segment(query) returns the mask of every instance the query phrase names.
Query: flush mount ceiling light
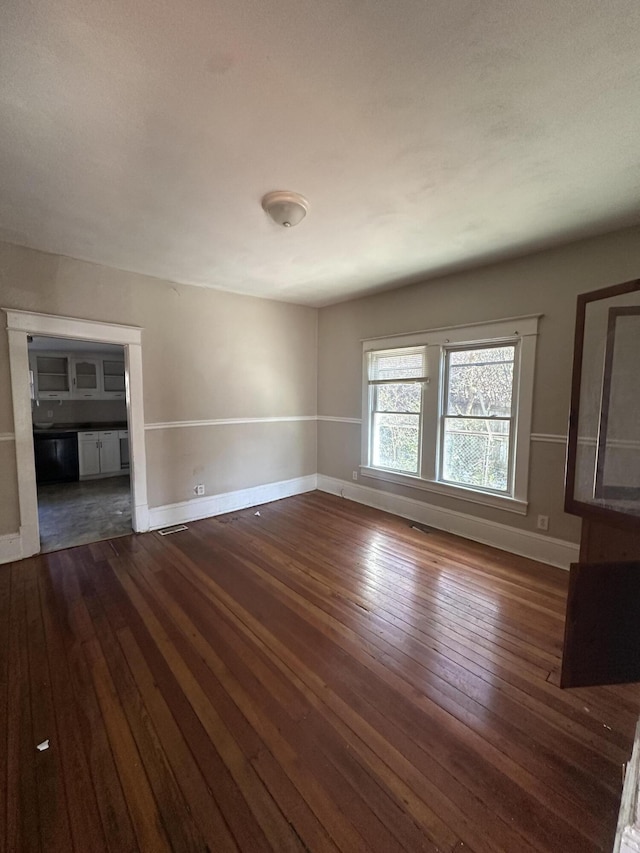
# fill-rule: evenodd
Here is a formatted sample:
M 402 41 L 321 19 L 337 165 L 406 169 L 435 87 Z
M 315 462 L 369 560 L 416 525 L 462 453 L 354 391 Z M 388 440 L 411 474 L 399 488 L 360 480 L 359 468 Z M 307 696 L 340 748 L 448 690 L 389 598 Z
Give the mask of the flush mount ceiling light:
M 289 228 L 299 224 L 306 215 L 308 208 L 308 202 L 303 196 L 297 193 L 288 191 L 273 191 L 266 194 L 262 200 L 262 207 L 278 225 Z

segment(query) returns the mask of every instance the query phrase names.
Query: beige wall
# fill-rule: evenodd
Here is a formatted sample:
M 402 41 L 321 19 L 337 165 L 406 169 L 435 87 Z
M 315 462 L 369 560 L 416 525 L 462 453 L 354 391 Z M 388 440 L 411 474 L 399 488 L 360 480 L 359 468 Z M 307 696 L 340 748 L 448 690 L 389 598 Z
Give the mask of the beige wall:
M 17 499 L 18 486 L 15 459 L 15 447 L 13 441 L 0 441 L 0 535 L 18 531 L 20 522 L 19 509 Z
M 0 243 L 0 306 L 142 326 L 145 420 L 149 424 L 180 421 L 322 415 L 357 418 L 361 417 L 361 339 L 530 313 L 543 313 L 537 352 L 533 433 L 566 435 L 576 294 L 640 276 L 640 229 L 633 229 L 524 258 L 337 305 L 319 310 L 186 286 Z M 207 494 L 216 494 L 316 472 L 348 480 L 360 461 L 360 426 L 353 424 L 305 421 L 155 429 L 146 431 L 149 501 L 153 507 L 191 499 L 193 485 L 204 481 Z M 530 510 L 525 517 L 362 478 L 363 483 L 501 523 L 533 530 L 538 513 L 550 516 L 549 536 L 578 541 L 579 520 L 562 512 L 565 445 L 557 443 L 531 443 Z M 14 444 L 0 439 L 0 534 L 15 532 L 19 523 Z M 0 438 L 13 430 L 6 335 L 0 335 Z
M 178 284 L 0 243 L 0 306 L 138 326 L 144 328 L 142 339 L 145 423 L 238 418 L 315 416 L 317 387 L 317 313 L 315 309 Z M 192 499 L 194 484 L 204 482 L 208 494 L 316 473 L 316 441 L 314 421 L 185 428 L 146 432 L 150 506 Z M 0 535 L 15 532 L 19 523 L 14 442 L 0 441 Z M 0 334 L 0 434 L 14 432 L 6 333 Z
M 149 498 L 150 507 L 183 501 L 192 488 L 192 483 L 206 483 L 208 494 L 219 494 L 316 473 L 316 421 L 294 421 L 296 422 L 223 425 L 212 427 L 191 427 L 186 430 L 173 428 L 148 431 L 146 436 Z M 167 458 L 180 460 L 170 472 L 162 461 Z
M 640 229 L 631 229 L 521 259 L 438 279 L 322 309 L 319 317 L 318 390 L 318 411 L 320 415 L 357 418 L 361 416 L 362 339 L 534 313 L 543 313 L 538 339 L 533 420 L 533 433 L 566 436 L 570 393 L 576 294 L 640 277 Z M 529 515 L 522 517 L 455 499 L 382 483 L 362 477 L 359 482 L 373 488 L 382 488 L 441 506 L 529 530 L 535 529 L 538 513 L 550 516 L 549 536 L 575 541 L 579 538 L 580 521 L 562 512 L 565 445 L 557 443 L 531 442 Z M 360 425 L 319 421 L 318 428 L 318 472 L 350 481 L 360 462 Z
M 93 423 L 106 423 L 127 422 L 126 404 L 125 400 L 42 400 L 39 405 L 32 404 L 32 419 L 34 423 L 70 424 Z

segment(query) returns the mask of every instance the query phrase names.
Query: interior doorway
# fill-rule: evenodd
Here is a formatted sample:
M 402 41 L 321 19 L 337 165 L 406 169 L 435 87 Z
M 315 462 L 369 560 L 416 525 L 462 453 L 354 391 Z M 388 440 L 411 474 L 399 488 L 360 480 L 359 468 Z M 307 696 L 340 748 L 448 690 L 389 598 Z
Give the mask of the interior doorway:
M 43 553 L 131 533 L 130 459 L 125 384 L 124 346 L 98 342 L 29 335 L 28 342 L 40 547 Z
M 123 516 L 130 511 L 127 527 L 139 533 L 149 529 L 149 515 L 147 496 L 142 377 L 141 328 L 7 309 L 11 383 L 13 400 L 20 523 L 20 557 L 27 557 L 40 551 L 39 485 L 37 481 L 34 425 L 36 421 L 47 434 L 65 421 L 59 420 L 64 404 L 55 396 L 46 398 L 45 393 L 56 395 L 56 382 L 64 384 L 65 364 L 49 364 L 52 370 L 41 370 L 52 375 L 36 387 L 39 405 L 34 398 L 34 382 L 40 383 L 32 374 L 30 343 L 39 345 L 38 338 L 56 339 L 71 360 L 76 346 L 82 366 L 75 372 L 69 365 L 69 406 L 73 403 L 73 382 L 88 395 L 107 388 L 117 395 L 110 400 L 124 402 L 125 420 L 115 420 L 112 425 L 126 426 L 126 450 L 120 445 L 119 464 L 129 462 L 128 482 L 130 491 L 126 487 L 127 473 L 120 473 L 129 496 L 129 511 L 121 507 Z M 79 489 L 102 488 L 89 481 L 116 480 L 115 472 L 105 470 L 106 477 L 96 476 L 95 465 L 114 466 L 117 453 L 113 436 L 83 437 L 95 443 L 81 447 L 80 437 L 75 434 Z M 99 426 L 100 421 L 79 421 L 73 425 Z M 66 451 L 73 456 L 73 441 L 66 440 Z M 81 456 L 84 471 L 93 471 L 80 481 Z M 105 372 L 104 360 L 121 363 L 108 365 Z M 77 393 L 75 404 L 84 397 Z M 70 411 L 72 418 L 81 416 Z M 122 401 L 122 382 L 124 386 L 124 397 Z M 117 354 L 120 358 L 106 358 Z M 122 440 L 118 430 L 118 443 Z M 87 432 L 101 430 L 77 430 Z

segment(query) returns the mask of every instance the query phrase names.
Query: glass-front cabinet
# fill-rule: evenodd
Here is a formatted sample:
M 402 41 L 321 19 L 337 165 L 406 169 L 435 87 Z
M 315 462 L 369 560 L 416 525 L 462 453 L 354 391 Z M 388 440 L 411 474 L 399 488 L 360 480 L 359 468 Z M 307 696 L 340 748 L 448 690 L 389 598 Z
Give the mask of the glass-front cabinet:
M 76 357 L 71 360 L 72 378 L 72 397 L 79 399 L 92 399 L 99 398 L 101 394 L 100 372 L 101 360 L 97 358 L 83 358 Z
M 98 354 L 85 355 L 57 352 L 33 352 L 29 355 L 31 375 L 31 397 L 35 400 L 96 399 L 125 399 L 125 360 Z
M 571 565 L 567 603 L 561 681 L 562 688 L 615 683 L 640 682 L 640 474 L 640 279 L 579 295 L 577 303 L 573 377 L 568 442 L 565 501 L 566 510 L 582 517 L 579 561 Z
M 125 368 L 124 361 L 104 358 L 102 362 L 103 397 L 109 399 L 125 399 Z
M 569 432 L 566 494 L 566 510 L 586 518 L 594 518 L 614 523 L 618 527 L 640 527 L 640 280 L 581 295 L 578 304 L 572 399 Z
M 64 355 L 33 354 L 32 359 L 32 365 L 36 399 L 69 399 L 71 395 L 69 369 L 69 357 Z

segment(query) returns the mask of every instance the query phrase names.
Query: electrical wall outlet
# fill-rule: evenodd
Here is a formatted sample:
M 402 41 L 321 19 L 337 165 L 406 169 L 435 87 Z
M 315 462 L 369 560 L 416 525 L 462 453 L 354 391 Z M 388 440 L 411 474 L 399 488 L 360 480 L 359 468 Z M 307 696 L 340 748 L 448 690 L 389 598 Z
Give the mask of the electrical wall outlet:
M 537 520 L 537 528 L 544 531 L 547 531 L 549 527 L 549 517 L 545 515 L 538 515 Z
M 204 496 L 205 492 L 205 488 L 204 484 L 199 484 L 195 486 L 194 491 L 197 496 Z
M 355 471 L 355 469 L 352 473 L 352 479 L 355 481 L 359 480 L 358 479 L 358 471 Z

